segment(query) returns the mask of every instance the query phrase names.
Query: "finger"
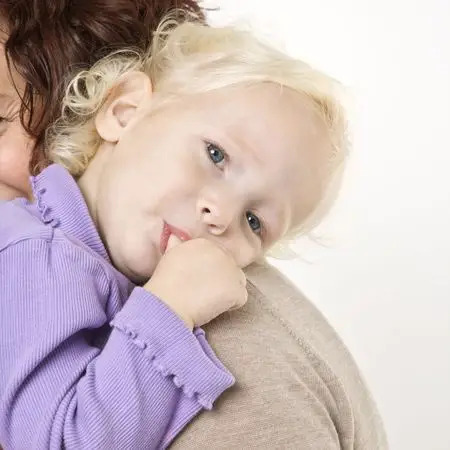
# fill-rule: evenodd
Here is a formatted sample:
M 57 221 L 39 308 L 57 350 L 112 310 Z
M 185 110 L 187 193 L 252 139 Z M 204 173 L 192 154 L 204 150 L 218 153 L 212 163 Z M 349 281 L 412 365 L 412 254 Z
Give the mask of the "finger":
M 245 287 L 244 293 L 242 297 L 242 302 L 241 306 L 243 306 L 247 303 L 248 297 L 248 292 L 246 288 Z
M 212 242 L 218 248 L 223 251 L 223 253 L 227 255 L 228 257 L 232 259 L 235 264 L 238 265 L 236 259 L 234 255 L 223 243 L 213 241 L 209 241 Z
M 241 269 L 240 284 L 240 285 L 246 287 L 247 283 L 247 279 L 245 274 Z
M 229 311 L 233 311 L 237 310 L 241 308 L 246 304 L 248 299 L 248 294 L 246 290 L 240 297 L 236 304 L 229 309 Z
M 234 310 L 239 309 L 244 306 L 247 302 L 248 298 L 248 292 L 246 288 L 243 288 L 236 297 L 236 301 L 235 305 L 229 310 Z
M 175 247 L 183 242 L 183 241 L 173 234 L 171 234 L 169 238 L 166 250 L 166 252 Z
M 230 308 L 229 307 L 229 311 L 234 311 L 239 309 L 244 305 L 238 304 L 235 305 Z

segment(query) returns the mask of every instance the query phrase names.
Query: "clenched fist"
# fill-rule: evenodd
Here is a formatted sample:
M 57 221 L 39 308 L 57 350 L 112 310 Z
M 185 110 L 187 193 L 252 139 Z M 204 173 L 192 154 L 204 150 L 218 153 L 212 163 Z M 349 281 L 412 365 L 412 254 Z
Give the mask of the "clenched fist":
M 226 311 L 239 308 L 247 302 L 246 278 L 244 273 L 236 264 L 232 256 L 213 242 L 204 238 L 193 239 L 182 243 L 173 233 L 169 239 L 167 250 L 158 264 L 150 280 L 144 285 L 144 289 L 156 295 L 170 307 L 186 324 L 191 329 L 195 326 L 202 326 Z

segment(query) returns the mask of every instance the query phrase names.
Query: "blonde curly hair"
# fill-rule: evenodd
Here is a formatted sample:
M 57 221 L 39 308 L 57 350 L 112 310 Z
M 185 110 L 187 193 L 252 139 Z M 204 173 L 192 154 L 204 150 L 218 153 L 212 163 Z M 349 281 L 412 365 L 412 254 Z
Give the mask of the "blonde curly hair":
M 270 82 L 293 89 L 306 97 L 325 126 L 333 149 L 326 191 L 317 207 L 301 225 L 292 230 L 270 250 L 271 256 L 280 258 L 293 256 L 288 244 L 300 235 L 312 230 L 323 218 L 330 208 L 338 192 L 341 183 L 343 166 L 348 152 L 346 116 L 342 101 L 342 87 L 338 82 L 302 61 L 293 58 L 257 39 L 251 32 L 231 27 L 214 28 L 191 20 L 185 15 L 172 15 L 163 20 L 154 35 L 151 47 L 146 53 L 131 49 L 117 51 L 96 63 L 91 69 L 80 72 L 68 84 L 62 108 L 62 115 L 47 132 L 47 147 L 49 159 L 63 166 L 76 178 L 83 173 L 102 141 L 95 128 L 95 116 L 122 75 L 132 71 L 143 71 L 150 77 L 154 93 L 165 101 L 187 95 L 206 92 L 226 87 Z

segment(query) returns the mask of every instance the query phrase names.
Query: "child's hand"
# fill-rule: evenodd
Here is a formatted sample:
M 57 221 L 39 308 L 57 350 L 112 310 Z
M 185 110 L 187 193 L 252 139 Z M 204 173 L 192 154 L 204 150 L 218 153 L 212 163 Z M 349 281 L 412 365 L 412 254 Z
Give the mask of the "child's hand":
M 243 306 L 247 301 L 246 278 L 243 271 L 236 264 L 232 256 L 211 241 L 202 238 L 190 240 L 182 243 L 176 236 L 171 235 L 166 252 L 158 264 L 150 280 L 145 284 L 144 288 L 161 299 L 182 318 L 189 328 L 207 323 L 225 311 Z

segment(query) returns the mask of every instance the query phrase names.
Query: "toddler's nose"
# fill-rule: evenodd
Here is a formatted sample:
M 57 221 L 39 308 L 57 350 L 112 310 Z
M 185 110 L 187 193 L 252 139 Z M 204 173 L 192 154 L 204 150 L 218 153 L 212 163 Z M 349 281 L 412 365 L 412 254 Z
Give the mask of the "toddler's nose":
M 224 213 L 213 210 L 207 207 L 205 207 L 202 212 L 202 217 L 203 221 L 208 227 L 209 231 L 215 234 L 221 234 L 226 231 L 231 221 L 229 216 L 227 217 Z
M 218 203 L 209 201 L 210 202 L 203 201 L 199 206 L 202 223 L 207 226 L 209 232 L 215 235 L 223 234 L 230 226 L 237 217 L 237 208 L 236 201 L 234 205 L 232 201 Z

